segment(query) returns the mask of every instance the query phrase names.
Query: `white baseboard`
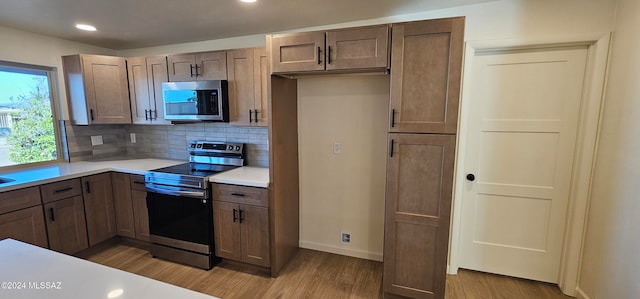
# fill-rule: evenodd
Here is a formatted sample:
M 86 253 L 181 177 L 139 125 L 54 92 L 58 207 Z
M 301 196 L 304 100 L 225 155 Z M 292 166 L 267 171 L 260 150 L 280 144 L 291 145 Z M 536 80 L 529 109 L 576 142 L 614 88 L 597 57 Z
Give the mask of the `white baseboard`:
M 578 286 L 576 289 L 576 298 L 581 299 L 592 299 Z
M 313 242 L 305 241 L 299 241 L 299 247 L 303 248 L 326 252 L 342 255 L 371 260 L 383 262 L 383 253 L 378 253 L 360 250 L 357 250 L 344 247 L 330 245 Z

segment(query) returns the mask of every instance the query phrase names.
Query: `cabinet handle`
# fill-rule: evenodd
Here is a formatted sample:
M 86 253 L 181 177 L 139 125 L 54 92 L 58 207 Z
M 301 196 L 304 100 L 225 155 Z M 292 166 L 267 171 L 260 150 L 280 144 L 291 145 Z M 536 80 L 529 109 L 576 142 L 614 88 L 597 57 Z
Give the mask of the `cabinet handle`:
M 60 193 L 72 190 L 74 188 L 70 187 L 65 187 L 67 188 L 63 188 L 55 190 L 54 193 Z
M 155 108 L 154 110 L 150 110 L 151 121 L 152 120 L 156 120 L 158 116 L 157 111 Z M 153 113 L 153 116 L 151 116 L 151 113 Z
M 243 216 L 243 210 L 239 209 L 239 223 L 242 223 L 244 219 Z
M 93 109 L 90 109 L 90 118 L 93 122 L 94 118 L 94 114 Z
M 394 147 L 394 139 L 391 139 L 390 150 L 390 157 L 393 157 Z
M 233 222 L 235 223 L 237 220 L 237 214 L 236 216 L 237 210 L 235 209 L 233 209 Z
M 246 195 L 242 193 L 232 193 L 231 195 L 240 197 L 244 197 Z
M 87 193 L 91 193 L 90 185 L 89 181 L 86 181 L 85 184 L 86 189 Z
M 252 120 L 252 111 L 253 110 L 249 109 L 249 124 L 251 124 Z
M 328 46 L 327 53 L 327 64 L 331 64 L 331 48 L 332 47 Z
M 392 109 L 391 125 L 392 129 L 395 125 L 395 109 Z
M 143 185 L 146 183 L 143 181 L 136 181 L 132 182 L 135 184 L 139 184 Z
M 321 54 L 322 52 L 321 47 L 318 47 L 318 52 L 317 56 L 318 60 L 318 64 L 322 64 L 321 58 Z
M 196 69 L 195 75 L 196 77 L 200 76 L 199 67 L 200 69 L 200 67 L 197 63 L 195 66 L 195 71 Z
M 258 122 L 258 110 L 256 109 L 254 109 L 255 117 L 254 117 L 256 125 Z
M 145 109 L 145 120 L 149 120 L 149 116 L 148 115 L 149 110 Z
M 195 66 L 190 64 L 190 77 L 193 77 L 194 76 L 193 72 L 194 68 L 194 67 Z
M 55 217 L 54 210 L 55 209 L 51 208 L 49 210 L 50 221 L 53 222 L 55 222 Z

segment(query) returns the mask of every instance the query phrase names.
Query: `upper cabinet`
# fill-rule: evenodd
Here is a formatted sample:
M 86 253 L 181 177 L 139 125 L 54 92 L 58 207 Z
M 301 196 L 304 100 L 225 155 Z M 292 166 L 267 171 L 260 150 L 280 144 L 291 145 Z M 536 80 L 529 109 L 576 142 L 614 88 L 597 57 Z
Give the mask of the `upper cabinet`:
M 226 51 L 214 51 L 212 52 L 204 52 L 187 54 L 171 55 L 167 56 L 168 72 L 169 81 L 187 81 L 210 80 L 227 80 L 227 74 Z
M 361 71 L 384 70 L 389 67 L 389 25 L 384 25 L 334 30 L 324 32 L 312 32 L 276 35 L 268 36 L 271 53 L 271 65 L 273 73 L 299 73 L 325 71 Z
M 158 56 L 154 57 L 141 57 L 127 58 L 127 66 L 132 120 L 134 124 L 170 124 L 170 121 L 164 120 L 164 111 L 161 82 L 168 82 L 167 60 L 166 56 Z
M 127 81 L 127 73 L 126 62 L 124 58 L 118 57 L 78 54 L 80 55 L 62 56 L 64 74 L 71 119 L 72 123 L 76 125 L 103 124 L 126 124 L 131 123 L 131 114 L 129 100 L 129 91 Z
M 422 133 L 436 133 L 455 134 L 457 129 L 458 105 L 459 100 L 463 49 L 464 17 L 394 24 L 392 26 L 391 84 L 390 91 L 391 96 L 389 132 Z
M 227 65 L 229 88 L 230 110 L 230 122 L 232 125 L 255 126 L 267 126 L 267 117 L 268 81 L 270 77 L 267 53 L 265 48 L 256 48 L 254 49 L 240 49 L 227 51 Z

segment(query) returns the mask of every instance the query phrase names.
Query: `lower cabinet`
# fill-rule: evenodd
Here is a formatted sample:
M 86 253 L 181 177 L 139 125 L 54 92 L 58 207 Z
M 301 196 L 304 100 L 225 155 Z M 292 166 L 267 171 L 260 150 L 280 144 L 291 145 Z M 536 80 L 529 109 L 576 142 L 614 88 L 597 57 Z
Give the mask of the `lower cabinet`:
M 390 150 L 387 162 L 387 174 L 386 193 L 383 289 L 385 293 L 414 298 L 445 298 L 446 267 L 448 248 L 456 135 L 416 134 L 389 134 Z
M 146 201 L 146 190 L 144 184 L 144 176 L 140 175 L 133 175 L 122 173 L 117 173 L 112 173 L 113 193 L 115 207 L 117 235 L 133 238 L 145 241 L 149 241 L 149 225 Z
M 131 238 L 135 238 L 135 230 L 134 215 L 131 200 L 130 178 L 129 174 L 113 172 L 115 173 L 111 173 L 112 184 L 114 203 L 116 222 L 116 227 L 117 235 Z
M 218 184 L 213 184 L 214 200 L 213 206 L 214 212 L 214 225 L 215 253 L 218 257 L 242 262 L 264 267 L 270 267 L 269 219 L 268 204 L 268 193 L 266 189 L 260 188 Z
M 10 238 L 42 247 L 47 247 L 47 238 L 44 218 L 41 206 L 40 205 L 28 208 L 3 214 L 0 215 L 0 240 L 7 238 Z
M 0 193 L 0 240 L 10 238 L 44 247 L 48 246 L 45 224 L 41 204 L 41 199 L 39 187 L 31 187 Z
M 82 183 L 88 235 L 89 245 L 93 246 L 112 237 L 116 236 L 116 221 L 111 177 L 110 173 L 103 173 L 82 178 Z
M 144 183 L 144 176 L 140 175 L 131 175 L 131 197 L 134 216 L 135 230 L 135 238 L 144 241 L 150 241 L 149 236 L 149 221 L 146 198 L 147 192 Z
M 73 254 L 81 250 L 88 248 L 87 232 L 83 200 L 81 196 L 76 196 L 69 198 L 59 200 L 45 204 L 44 209 L 46 216 L 46 221 L 49 239 L 50 249 L 68 254 Z

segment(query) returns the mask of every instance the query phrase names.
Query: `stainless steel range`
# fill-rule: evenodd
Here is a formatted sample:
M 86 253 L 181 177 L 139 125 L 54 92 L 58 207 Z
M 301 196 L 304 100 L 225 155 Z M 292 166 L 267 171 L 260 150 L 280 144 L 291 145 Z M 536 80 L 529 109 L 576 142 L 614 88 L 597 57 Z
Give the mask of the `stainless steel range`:
M 145 175 L 145 184 L 147 191 L 147 203 L 148 209 L 151 246 L 151 254 L 155 257 L 161 258 L 209 270 L 218 259 L 214 256 L 212 193 L 209 186 L 209 176 L 244 165 L 244 144 L 201 141 L 193 141 L 188 144 L 189 163 L 148 171 Z

